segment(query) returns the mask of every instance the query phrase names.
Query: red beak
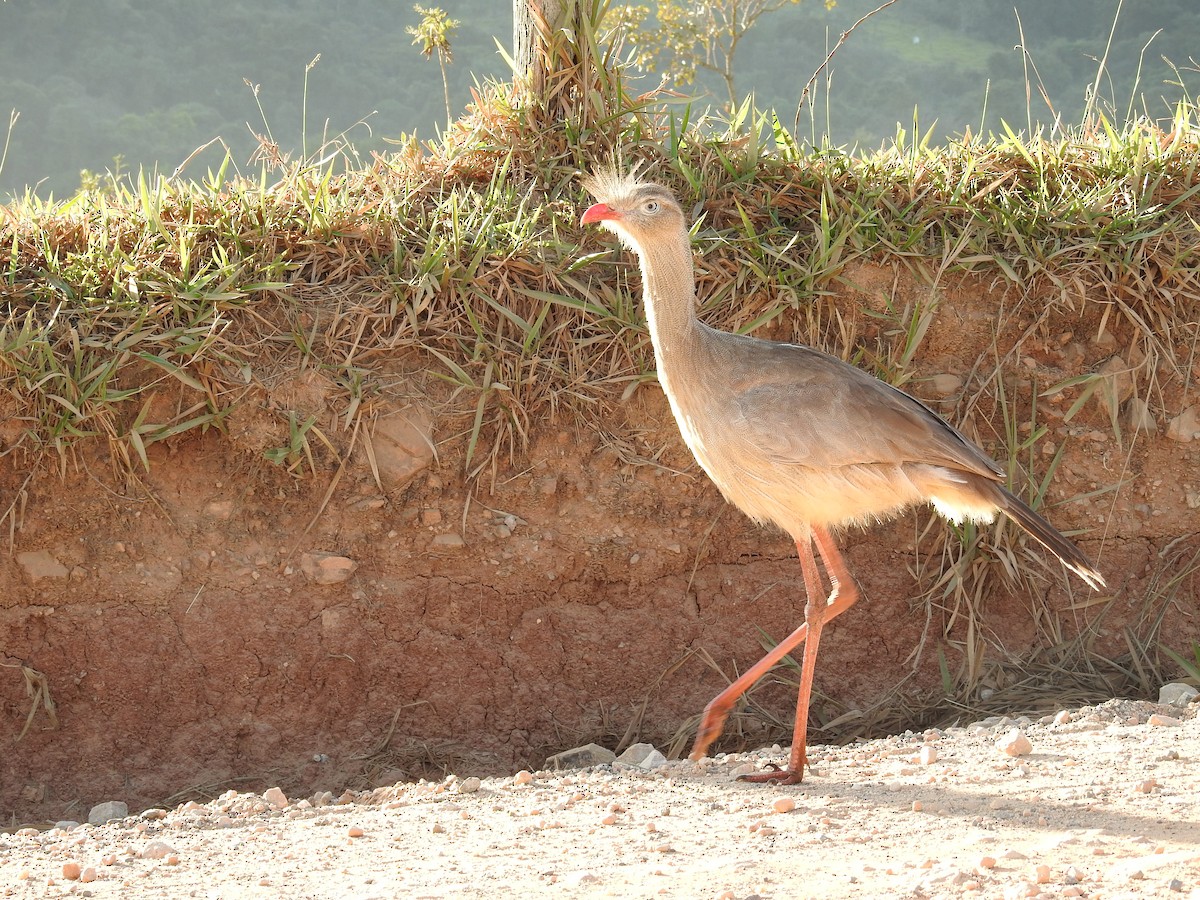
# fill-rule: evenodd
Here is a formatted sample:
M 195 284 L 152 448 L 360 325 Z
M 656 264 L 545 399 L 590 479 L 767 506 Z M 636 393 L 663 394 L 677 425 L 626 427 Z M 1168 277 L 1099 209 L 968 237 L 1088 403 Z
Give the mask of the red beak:
M 581 219 L 581 224 L 586 224 L 621 218 L 620 213 L 603 203 L 598 203 L 589 207 L 584 213 Z

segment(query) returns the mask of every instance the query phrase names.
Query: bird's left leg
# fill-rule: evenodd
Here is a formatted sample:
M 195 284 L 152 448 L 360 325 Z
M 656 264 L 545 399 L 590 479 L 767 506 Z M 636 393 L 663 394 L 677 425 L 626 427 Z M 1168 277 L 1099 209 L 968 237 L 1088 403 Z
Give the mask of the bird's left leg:
M 822 623 L 828 621 L 851 606 L 857 598 L 857 592 L 832 539 L 823 528 L 815 528 L 811 538 L 797 539 L 796 544 L 805 579 L 806 595 L 806 621 L 773 648 L 758 662 L 744 673 L 709 703 L 704 712 L 690 758 L 695 760 L 703 757 L 711 744 L 720 734 L 729 712 L 739 697 L 808 637 L 810 625 L 808 610 L 813 598 L 823 597 L 824 592 L 811 548 L 811 541 L 815 540 L 833 584 L 833 591 L 825 602 Z

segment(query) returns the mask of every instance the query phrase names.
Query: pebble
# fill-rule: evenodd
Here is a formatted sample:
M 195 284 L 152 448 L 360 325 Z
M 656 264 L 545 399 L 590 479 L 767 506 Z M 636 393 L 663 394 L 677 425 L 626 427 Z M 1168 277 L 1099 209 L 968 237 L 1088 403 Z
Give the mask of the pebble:
M 922 746 L 918 755 L 918 759 L 921 765 L 927 766 L 937 761 L 938 757 L 938 751 L 936 747 L 930 744 Z
M 129 814 L 128 805 L 121 801 L 105 801 L 92 807 L 88 816 L 88 823 L 97 826 L 105 824 L 109 821 L 124 818 Z
M 90 866 L 83 869 L 80 874 L 79 880 L 84 883 L 90 883 L 95 881 L 98 877 L 97 870 L 93 867 Z
M 262 793 L 262 799 L 277 809 L 284 809 L 288 804 L 288 799 L 282 790 L 278 787 L 273 787 Z
M 1196 687 L 1182 682 L 1171 682 L 1161 686 L 1159 693 L 1159 703 L 1177 707 L 1185 707 L 1200 694 Z
M 363 837 L 365 833 L 363 827 L 356 825 L 348 827 L 347 834 L 349 838 L 358 838 Z
M 174 848 L 162 841 L 158 840 L 154 840 L 146 844 L 138 854 L 140 858 L 147 859 L 164 859 L 177 853 Z
M 79 880 L 82 873 L 82 868 L 79 863 L 73 861 L 64 864 L 62 867 L 62 876 L 68 880 Z
M 617 759 L 616 755 L 611 751 L 594 743 L 584 745 L 560 752 L 547 757 L 545 768 L 556 770 L 579 768 L 589 768 L 596 765 L 603 765 L 612 763 Z
M 1171 727 L 1182 725 L 1182 720 L 1176 717 L 1156 713 L 1150 715 L 1147 721 L 1150 726 Z
M 530 783 L 534 780 L 532 774 L 527 770 L 520 770 L 514 775 L 512 780 L 514 785 L 525 785 Z
M 793 811 L 796 807 L 796 801 L 790 797 L 780 797 L 775 800 L 772 805 L 775 813 L 785 813 Z
M 1045 884 L 1050 882 L 1051 871 L 1049 866 L 1045 864 L 1040 864 L 1035 867 L 1035 880 L 1037 884 Z
M 1032 752 L 1032 744 L 1024 733 L 1018 728 L 1013 728 L 994 744 L 998 750 L 1011 757 L 1016 757 L 1026 755 Z
M 457 789 L 459 793 L 473 793 L 479 791 L 481 787 L 481 781 L 478 777 L 470 776 L 461 781 L 458 785 Z
M 349 579 L 357 568 L 357 563 L 353 559 L 328 552 L 315 551 L 301 555 L 301 570 L 309 581 L 319 585 L 330 585 L 340 583 Z

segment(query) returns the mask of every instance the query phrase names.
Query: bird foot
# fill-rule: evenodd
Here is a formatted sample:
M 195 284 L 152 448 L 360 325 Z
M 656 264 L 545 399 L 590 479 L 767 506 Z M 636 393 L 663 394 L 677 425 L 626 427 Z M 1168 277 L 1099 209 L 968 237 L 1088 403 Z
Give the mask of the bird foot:
M 767 764 L 771 767 L 768 771 L 738 776 L 737 780 L 750 783 L 769 783 L 781 785 L 789 785 L 798 784 L 803 781 L 803 766 L 796 769 L 780 767 L 774 764 Z

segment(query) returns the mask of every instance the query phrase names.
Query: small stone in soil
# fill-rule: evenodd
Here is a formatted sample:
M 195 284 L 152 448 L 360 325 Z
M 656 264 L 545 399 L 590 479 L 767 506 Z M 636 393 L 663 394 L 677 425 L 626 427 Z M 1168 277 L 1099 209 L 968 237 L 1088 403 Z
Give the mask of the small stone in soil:
M 163 859 L 176 852 L 174 848 L 162 841 L 156 840 L 148 843 L 143 847 L 138 855 L 144 859 Z
M 1022 731 L 1018 728 L 1013 728 L 995 743 L 996 748 L 1005 754 L 1011 757 L 1023 756 L 1032 752 L 1032 744 Z
M 88 816 L 89 824 L 98 826 L 106 823 L 111 820 L 124 818 L 129 814 L 128 805 L 121 801 L 106 801 L 92 807 Z
M 284 809 L 288 804 L 288 799 L 282 790 L 278 787 L 272 787 L 263 793 L 262 799 L 277 809 Z

